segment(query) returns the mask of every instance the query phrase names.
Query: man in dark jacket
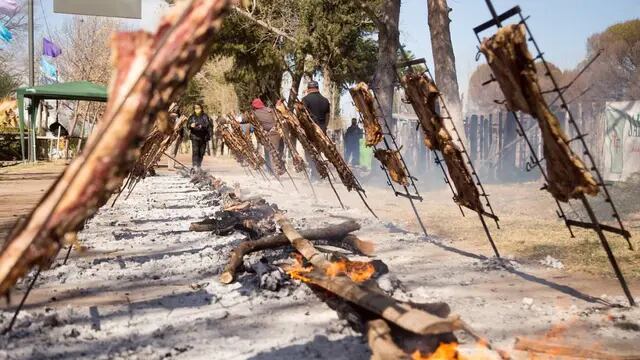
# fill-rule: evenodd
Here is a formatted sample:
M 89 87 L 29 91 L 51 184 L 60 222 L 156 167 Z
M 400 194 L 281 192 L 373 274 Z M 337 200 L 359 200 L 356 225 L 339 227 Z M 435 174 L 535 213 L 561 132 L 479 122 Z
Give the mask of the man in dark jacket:
M 317 123 L 324 133 L 326 132 L 329 121 L 331 109 L 329 101 L 319 92 L 319 86 L 317 81 L 310 81 L 307 86 L 307 95 L 302 100 L 302 101 L 309 113 L 313 121 Z M 313 159 L 309 154 L 305 154 L 307 162 L 310 167 L 310 175 L 311 179 L 316 180 L 319 178 Z
M 194 104 L 194 112 L 190 117 L 188 121 L 188 127 L 190 131 L 190 137 L 192 144 L 192 165 L 194 169 L 200 169 L 202 164 L 203 158 L 206 151 L 206 147 L 207 143 L 210 139 L 211 133 L 210 127 L 211 125 L 211 121 L 206 113 L 204 113 L 203 108 L 201 104 Z
M 261 124 L 267 134 L 270 141 L 278 152 L 281 146 L 282 140 L 275 125 L 275 116 L 272 109 L 266 107 L 261 99 L 257 98 L 252 101 L 251 106 L 256 118 Z M 269 151 L 265 146 L 264 153 L 266 164 L 271 169 L 272 163 Z
M 352 124 L 347 129 L 344 136 L 345 159 L 348 163 L 351 157 L 351 165 L 355 166 L 359 165 L 360 150 L 360 139 L 362 138 L 363 132 L 357 125 L 357 119 L 353 117 Z
M 331 108 L 329 102 L 319 91 L 319 86 L 317 81 L 309 81 L 307 88 L 307 95 L 301 100 L 309 112 L 312 119 L 319 125 L 322 130 L 326 133 L 327 127 L 329 121 Z

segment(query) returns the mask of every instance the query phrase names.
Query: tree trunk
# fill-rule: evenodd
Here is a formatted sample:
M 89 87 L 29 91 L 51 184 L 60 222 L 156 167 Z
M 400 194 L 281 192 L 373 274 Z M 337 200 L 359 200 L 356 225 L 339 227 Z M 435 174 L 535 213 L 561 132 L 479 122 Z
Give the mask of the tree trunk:
M 447 0 L 427 0 L 428 10 L 428 22 L 435 68 L 434 69 L 435 82 L 443 95 L 447 106 L 451 114 L 453 121 L 465 143 L 467 143 L 463 125 L 462 108 L 455 64 L 455 56 L 453 50 L 449 25 L 451 21 L 448 15 L 450 9 L 447 4 Z
M 379 48 L 378 57 L 378 61 L 374 75 L 373 86 L 383 114 L 382 114 L 390 125 L 392 124 L 393 97 L 394 93 L 395 73 L 395 66 L 399 44 L 399 21 L 401 0 L 390 0 L 384 2 L 382 6 L 382 10 L 378 25 L 378 44 Z
M 330 85 L 330 95 L 327 97 L 330 99 L 331 107 L 331 120 L 327 128 L 335 131 L 342 130 L 343 126 L 340 116 L 341 111 L 340 104 L 341 90 L 338 84 L 333 81 Z
M 306 56 L 303 54 L 297 54 L 295 60 L 295 68 L 292 74 L 292 80 L 291 89 L 288 95 L 287 105 L 289 109 L 293 108 L 294 102 L 296 98 L 301 97 L 299 93 L 300 91 L 300 87 L 304 75 L 305 65 L 305 60 Z

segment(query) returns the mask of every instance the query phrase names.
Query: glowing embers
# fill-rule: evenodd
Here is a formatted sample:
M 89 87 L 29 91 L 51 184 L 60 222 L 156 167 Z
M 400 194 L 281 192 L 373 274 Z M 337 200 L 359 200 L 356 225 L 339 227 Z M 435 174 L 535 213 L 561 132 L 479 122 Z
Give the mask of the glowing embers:
M 334 278 L 338 276 L 348 276 L 353 282 L 361 283 L 371 278 L 375 273 L 375 269 L 372 263 L 359 261 L 352 261 L 345 258 L 341 258 L 336 261 L 330 263 L 324 271 L 325 274 L 330 278 Z M 291 254 L 294 261 L 293 264 L 286 267 L 284 269 L 289 276 L 294 279 L 300 280 L 304 282 L 313 282 L 309 277 L 305 275 L 314 271 L 314 267 L 307 263 L 305 261 L 302 255 L 297 252 Z
M 294 261 L 292 265 L 286 266 L 284 268 L 285 272 L 293 279 L 296 279 L 305 282 L 310 282 L 311 280 L 304 275 L 313 271 L 313 266 L 309 265 L 305 266 L 305 261 L 302 255 L 298 252 L 294 252 L 290 255 Z
M 418 350 L 411 354 L 411 360 L 440 360 L 463 359 L 459 356 L 458 349 L 458 345 L 455 341 L 451 343 L 441 343 L 438 347 L 432 354 L 424 355 Z
M 333 278 L 340 275 L 346 275 L 353 281 L 359 283 L 363 282 L 371 278 L 375 272 L 374 266 L 369 262 L 353 261 L 346 259 L 342 259 L 331 263 L 325 272 L 329 277 Z

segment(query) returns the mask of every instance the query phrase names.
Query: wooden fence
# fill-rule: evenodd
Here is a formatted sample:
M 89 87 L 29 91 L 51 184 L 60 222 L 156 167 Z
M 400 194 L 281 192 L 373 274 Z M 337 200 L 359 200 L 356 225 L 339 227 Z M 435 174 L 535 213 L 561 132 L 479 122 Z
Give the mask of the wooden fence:
M 512 113 L 506 112 L 499 112 L 491 114 L 471 114 L 465 118 L 465 129 L 468 139 L 468 148 L 470 155 L 482 177 L 495 181 L 526 181 L 540 178 L 540 172 L 535 168 L 531 152 L 529 148 L 522 137 L 518 135 L 519 129 Z M 597 165 L 601 167 L 602 161 L 603 131 L 602 120 L 604 113 L 604 104 L 577 104 L 569 107 L 576 122 L 583 134 L 587 134 L 585 139 Z M 539 158 L 543 158 L 542 151 L 542 140 L 537 121 L 527 114 L 517 113 L 528 137 Z M 571 139 L 575 138 L 576 134 L 573 127 L 569 124 L 567 112 L 556 109 L 555 114 L 560 122 L 562 127 Z M 578 141 L 574 141 L 570 144 L 577 154 L 582 155 L 583 150 Z

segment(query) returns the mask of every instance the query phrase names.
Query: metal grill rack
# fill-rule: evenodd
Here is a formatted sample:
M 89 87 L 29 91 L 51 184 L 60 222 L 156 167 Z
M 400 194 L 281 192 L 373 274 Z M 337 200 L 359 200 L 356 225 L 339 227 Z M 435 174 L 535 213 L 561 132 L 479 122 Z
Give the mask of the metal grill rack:
M 385 166 L 381 164 L 380 167 L 386 175 L 387 181 L 387 185 L 390 186 L 396 197 L 399 196 L 408 199 L 418 222 L 425 236 L 429 235 L 415 205 L 414 200 L 423 201 L 423 197 L 420 195 L 415 182 L 419 180 L 412 175 L 400 151 L 400 148 L 392 131 L 388 123 L 387 118 L 379 101 L 375 90 L 372 88 L 373 95 L 380 114 L 378 117 L 384 125 L 385 129 L 383 133 L 383 142 L 386 150 L 393 151 L 397 151 L 404 169 L 410 182 L 410 186 L 413 190 L 413 193 L 407 185 L 402 185 L 403 191 L 398 191 L 395 186 L 388 171 Z M 378 149 L 377 145 L 373 147 L 375 151 Z M 362 122 L 362 114 L 359 113 L 361 120 Z M 388 139 L 392 140 L 390 143 Z
M 558 207 L 558 215 L 564 222 L 573 237 L 572 227 L 578 227 L 595 230 L 624 292 L 631 306 L 635 306 L 635 302 L 616 260 L 605 234 L 607 232 L 620 235 L 626 240 L 630 250 L 633 250 L 629 232 L 625 229 L 617 210 L 599 170 L 584 139 L 586 135 L 582 133 L 575 120 L 564 97 L 564 92 L 568 86 L 561 87 L 551 72 L 550 67 L 545 58 L 527 23 L 528 17 L 523 16 L 522 11 L 518 5 L 501 14 L 496 12 L 491 0 L 485 0 L 493 19 L 481 24 L 474 28 L 478 43 L 482 42 L 479 34 L 493 27 L 501 28 L 503 22 L 513 17 L 517 18 L 519 24 L 524 25 L 528 36 L 527 40 L 533 44 L 535 52 L 533 61 L 539 60 L 544 67 L 545 71 L 544 75 L 551 81 L 553 88 L 545 93 L 555 93 L 562 109 L 566 111 L 569 123 L 576 135 L 573 139 L 569 140 L 568 143 L 577 142 L 582 146 L 582 153 L 588 160 L 591 165 L 590 170 L 595 174 L 598 185 L 602 190 L 605 198 L 605 202 L 609 204 L 612 212 L 612 218 L 616 220 L 618 227 L 600 223 L 588 199 L 583 194 L 579 198 L 589 218 L 588 222 L 569 219 L 563 209 L 559 201 L 555 200 Z M 519 128 L 519 134 L 525 141 L 532 154 L 528 168 L 532 169 L 537 167 L 541 172 L 545 183 L 541 190 L 545 190 L 548 185 L 548 177 L 546 171 L 542 168 L 540 159 L 533 147 L 517 114 L 512 112 Z M 493 76 L 486 84 L 496 80 Z
M 485 216 L 495 221 L 496 228 L 500 229 L 499 223 L 499 219 L 496 215 L 489 200 L 489 196 L 486 192 L 482 183 L 472 162 L 465 145 L 447 107 L 442 94 L 438 91 L 438 97 L 442 118 L 448 121 L 455 135 L 454 141 L 458 142 L 462 154 L 467 165 L 468 165 L 475 183 L 479 190 L 480 195 L 485 201 L 485 205 L 489 211 L 479 211 L 475 209 L 467 208 L 473 211 L 477 212 L 486 235 L 497 258 L 501 258 L 492 236 L 485 221 Z M 404 69 L 408 72 L 414 72 L 413 67 L 417 65 L 424 65 L 424 73 L 429 79 L 435 83 L 434 78 L 429 69 L 424 58 L 421 58 L 397 64 L 397 69 Z M 443 165 L 443 161 L 439 156 L 436 150 L 433 150 L 435 161 L 439 166 L 443 173 L 445 183 L 449 186 L 455 201 L 458 196 Z M 464 212 L 460 203 L 456 202 L 458 205 L 463 216 Z M 401 85 L 400 75 L 396 70 L 396 75 Z

